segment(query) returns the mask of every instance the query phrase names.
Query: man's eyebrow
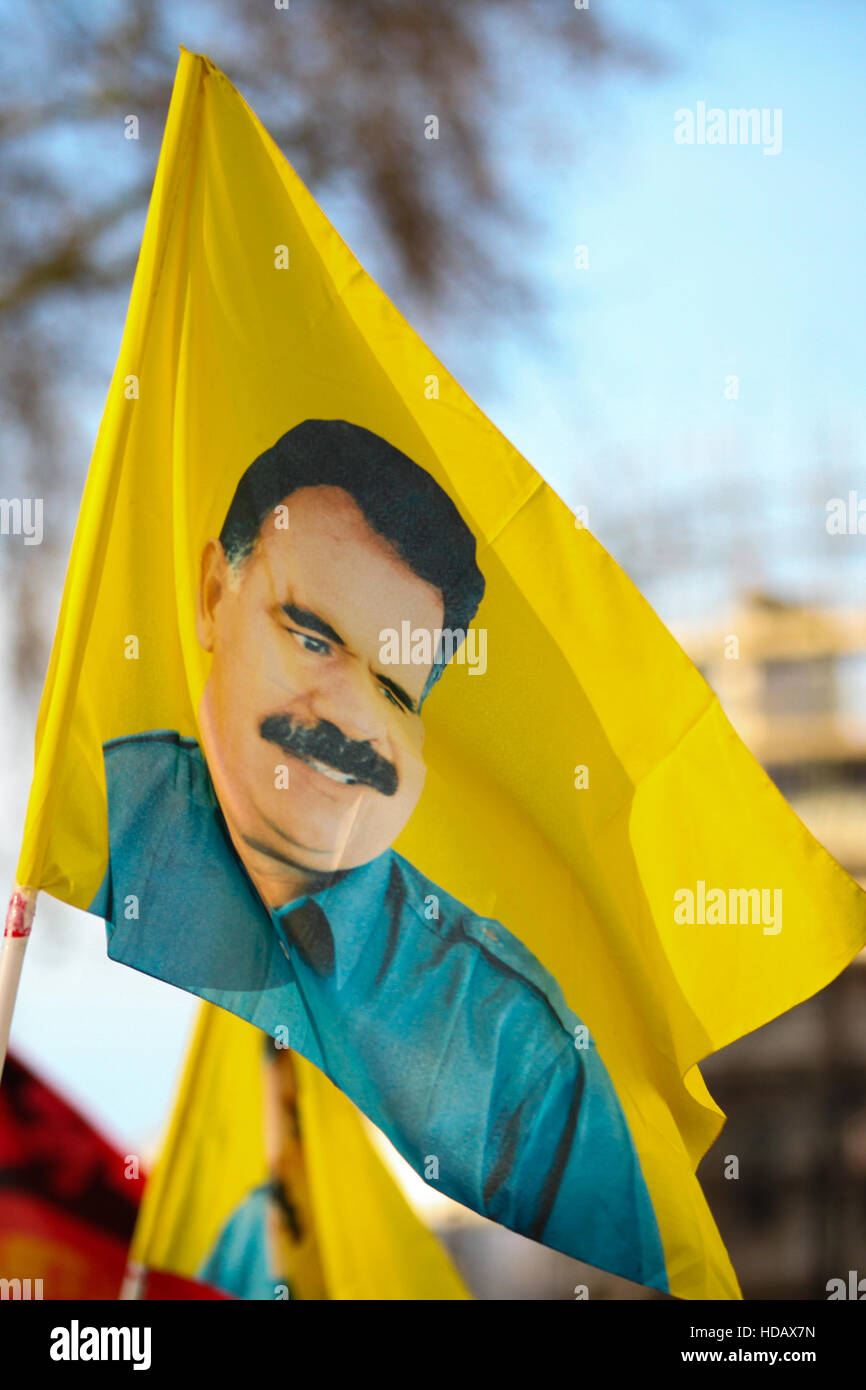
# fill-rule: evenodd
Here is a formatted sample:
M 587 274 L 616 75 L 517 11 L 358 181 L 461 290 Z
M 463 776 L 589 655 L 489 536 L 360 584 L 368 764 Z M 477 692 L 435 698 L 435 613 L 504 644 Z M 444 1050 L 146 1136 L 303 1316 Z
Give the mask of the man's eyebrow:
M 341 646 L 345 646 L 345 642 L 327 622 L 312 611 L 302 609 L 291 603 L 281 605 L 281 610 L 294 622 L 301 626 L 317 633 Z

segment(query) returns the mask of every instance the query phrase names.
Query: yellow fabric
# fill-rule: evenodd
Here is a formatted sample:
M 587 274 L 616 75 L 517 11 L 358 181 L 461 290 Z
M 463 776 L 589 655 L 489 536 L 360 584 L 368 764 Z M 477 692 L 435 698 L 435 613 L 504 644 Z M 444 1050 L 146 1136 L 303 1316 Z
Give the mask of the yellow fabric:
M 161 1155 L 146 1185 L 129 1257 L 145 1267 L 193 1278 L 229 1216 L 249 1191 L 266 1179 L 263 1078 L 264 1035 L 234 1015 L 205 1002 L 201 1008 Z M 293 1053 L 298 1086 L 298 1111 L 316 1235 L 329 1298 L 360 1300 L 457 1300 L 471 1297 L 443 1248 L 412 1210 L 367 1137 L 359 1111 L 315 1067 Z
M 865 897 L 855 883 L 809 835 L 730 728 L 711 690 L 618 566 L 468 398 L 364 272 L 244 102 L 208 59 L 182 53 L 126 328 L 87 484 L 38 725 L 36 767 L 18 879 L 84 908 L 93 900 L 106 863 L 106 807 L 101 745 L 106 738 L 161 726 L 191 735 L 208 665 L 192 626 L 194 589 L 202 546 L 220 527 L 238 476 L 252 459 L 302 418 L 344 418 L 378 432 L 424 467 L 449 491 L 477 536 L 487 592 L 476 622 L 490 633 L 486 675 L 443 680 L 426 707 L 428 785 L 396 849 L 477 913 L 499 917 L 553 972 L 600 1047 L 632 1129 L 660 1226 L 672 1292 L 690 1298 L 739 1297 L 734 1274 L 693 1171 L 722 1124 L 697 1068 L 697 1061 L 825 986 L 866 941 Z M 674 893 L 703 881 L 710 887 L 783 890 L 784 928 L 772 936 L 757 926 L 686 926 L 673 920 Z M 124 660 L 124 640 L 139 637 L 139 660 Z M 574 787 L 577 764 L 588 767 L 589 787 Z M 288 248 L 289 268 L 274 269 L 279 246 Z
M 147 1180 L 130 1249 L 130 1261 L 193 1279 L 226 1220 L 249 1191 L 268 1177 L 265 1153 L 262 1032 L 237 1017 L 204 1002 L 201 1007 L 167 1131 L 157 1162 Z

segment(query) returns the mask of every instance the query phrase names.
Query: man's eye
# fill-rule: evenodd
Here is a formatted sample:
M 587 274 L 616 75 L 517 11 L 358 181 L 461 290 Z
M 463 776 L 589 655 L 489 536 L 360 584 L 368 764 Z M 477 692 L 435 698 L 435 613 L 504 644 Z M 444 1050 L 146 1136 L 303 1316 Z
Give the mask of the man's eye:
M 406 708 L 404 705 L 387 686 L 380 685 L 380 689 L 381 691 L 389 701 L 404 713 L 406 712 Z
M 329 653 L 331 649 L 330 644 L 326 641 L 292 629 L 286 629 L 299 643 L 308 652 L 325 655 Z

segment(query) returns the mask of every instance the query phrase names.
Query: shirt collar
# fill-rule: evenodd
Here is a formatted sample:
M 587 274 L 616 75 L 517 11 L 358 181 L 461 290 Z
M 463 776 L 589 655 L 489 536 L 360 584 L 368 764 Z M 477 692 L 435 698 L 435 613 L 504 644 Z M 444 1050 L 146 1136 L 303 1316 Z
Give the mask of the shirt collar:
M 339 990 L 352 973 L 369 938 L 375 933 L 384 931 L 386 924 L 386 898 L 394 852 L 389 848 L 373 860 L 351 870 L 338 880 L 311 894 L 303 894 L 269 913 L 278 931 L 284 936 L 281 921 L 295 909 L 308 901 L 314 901 L 325 914 L 334 939 L 336 985 Z

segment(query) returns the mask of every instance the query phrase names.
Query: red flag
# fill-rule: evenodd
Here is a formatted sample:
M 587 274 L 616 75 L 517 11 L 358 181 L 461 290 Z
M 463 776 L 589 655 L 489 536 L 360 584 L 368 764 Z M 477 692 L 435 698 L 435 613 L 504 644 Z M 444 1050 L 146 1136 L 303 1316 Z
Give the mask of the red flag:
M 7 1298 L 82 1299 L 116 1299 L 121 1285 L 129 1244 L 144 1183 L 144 1175 L 125 1177 L 129 1167 L 125 1159 L 75 1110 L 21 1062 L 9 1056 L 0 1089 L 0 1282 L 0 1296 Z
M 233 1301 L 233 1296 L 208 1284 L 158 1270 L 147 1270 L 140 1297 L 146 1301 L 213 1300 L 226 1300 Z

